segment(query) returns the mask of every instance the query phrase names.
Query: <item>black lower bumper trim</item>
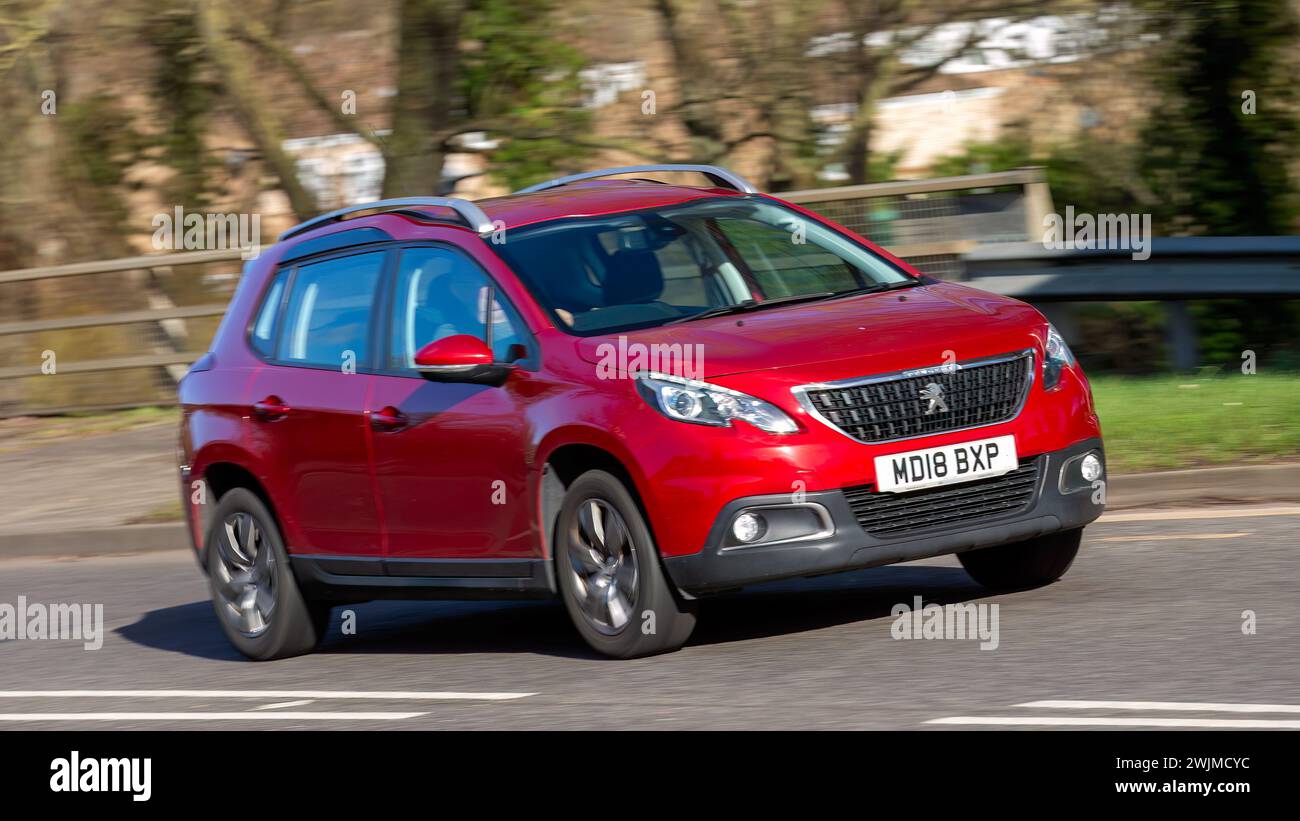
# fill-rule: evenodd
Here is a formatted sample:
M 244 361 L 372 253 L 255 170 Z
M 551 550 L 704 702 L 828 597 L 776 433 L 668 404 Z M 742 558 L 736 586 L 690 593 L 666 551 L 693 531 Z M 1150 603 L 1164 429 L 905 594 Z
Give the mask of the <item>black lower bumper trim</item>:
M 1027 540 L 1054 532 L 1082 527 L 1098 518 L 1105 508 L 1094 502 L 1088 489 L 1062 494 L 1058 482 L 1061 466 L 1072 457 L 1093 449 L 1104 455 L 1100 439 L 1088 439 L 1070 447 L 1036 457 L 1042 460 L 1033 492 L 1027 503 L 1009 511 L 991 511 L 987 516 L 894 535 L 871 535 L 862 527 L 844 490 L 805 493 L 806 501 L 820 503 L 830 512 L 836 531 L 826 538 L 768 546 L 723 549 L 725 532 L 733 516 L 744 507 L 789 502 L 789 494 L 747 497 L 726 504 L 710 532 L 707 547 L 697 554 L 664 558 L 667 571 L 678 588 L 689 594 L 704 594 L 782 578 L 818 575 L 902 562 Z

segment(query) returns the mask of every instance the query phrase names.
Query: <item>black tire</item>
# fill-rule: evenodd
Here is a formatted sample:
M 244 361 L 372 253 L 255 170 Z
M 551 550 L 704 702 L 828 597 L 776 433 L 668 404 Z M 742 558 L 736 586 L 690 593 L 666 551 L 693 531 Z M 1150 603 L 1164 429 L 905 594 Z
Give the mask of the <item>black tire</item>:
M 681 647 L 694 629 L 695 619 L 693 604 L 681 599 L 664 573 L 653 537 L 632 495 L 618 478 L 604 471 L 594 470 L 582 474 L 568 487 L 557 520 L 554 538 L 556 569 L 562 600 L 577 630 L 592 648 L 608 657 L 631 658 L 673 651 Z M 584 515 L 590 524 L 597 515 L 606 538 L 596 551 L 589 550 L 583 533 Z M 599 562 L 602 549 L 621 558 Z M 626 539 L 618 546 L 620 521 Z M 625 623 L 617 624 L 620 610 L 626 615 Z M 604 587 L 599 586 L 602 574 L 607 581 Z
M 247 489 L 235 488 L 221 497 L 213 517 L 213 523 L 205 542 L 209 585 L 215 613 L 225 635 L 236 649 L 249 658 L 260 661 L 286 658 L 312 652 L 327 632 L 330 614 L 329 605 L 309 602 L 303 597 L 292 571 L 276 521 L 261 499 Z M 232 598 L 242 601 L 251 586 L 256 592 L 251 596 L 255 603 L 274 602 L 264 618 L 259 607 L 255 623 L 247 620 L 249 612 L 230 602 Z M 251 562 L 242 551 L 248 549 L 248 531 L 243 528 L 251 520 L 257 528 Z M 242 547 L 233 553 L 229 549 L 228 520 Z M 250 577 L 243 585 L 236 583 L 246 575 Z
M 1083 532 L 1081 528 L 1041 536 L 1027 541 L 960 553 L 958 557 L 965 570 L 982 586 L 992 589 L 1028 589 L 1049 584 L 1057 580 L 1069 569 L 1077 554 Z

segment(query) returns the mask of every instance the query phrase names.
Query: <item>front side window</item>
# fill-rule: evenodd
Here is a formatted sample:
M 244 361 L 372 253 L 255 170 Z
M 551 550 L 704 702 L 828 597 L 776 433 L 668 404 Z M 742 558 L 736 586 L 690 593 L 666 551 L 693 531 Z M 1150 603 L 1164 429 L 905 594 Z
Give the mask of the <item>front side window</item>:
M 391 326 L 389 367 L 397 369 L 413 369 L 415 353 L 425 345 L 453 335 L 466 334 L 481 338 L 492 348 L 495 361 L 506 362 L 515 357 L 512 347 L 523 342 L 518 332 L 518 321 L 496 296 L 492 282 L 478 266 L 460 254 L 443 248 L 412 248 L 403 250 L 399 265 Z M 489 319 L 489 300 L 492 306 Z
M 371 311 L 385 256 L 381 251 L 329 259 L 300 266 L 294 275 L 288 304 L 280 324 L 277 358 L 286 362 L 332 368 L 341 367 L 350 361 L 358 366 L 368 361 L 371 326 Z
M 814 299 L 890 287 L 922 283 L 857 242 L 774 202 L 727 197 L 698 200 L 669 208 L 548 222 L 513 230 L 507 242 L 493 247 L 554 315 L 560 328 L 579 335 L 603 334 L 657 325 L 731 307 L 748 308 L 773 300 Z

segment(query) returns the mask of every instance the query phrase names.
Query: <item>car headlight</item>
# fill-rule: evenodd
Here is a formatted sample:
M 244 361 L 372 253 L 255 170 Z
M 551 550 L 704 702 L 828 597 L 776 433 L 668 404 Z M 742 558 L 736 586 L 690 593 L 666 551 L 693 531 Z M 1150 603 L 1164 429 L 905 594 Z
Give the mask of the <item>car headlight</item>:
M 1073 365 L 1075 360 L 1071 351 L 1063 338 L 1053 326 L 1049 324 L 1045 352 L 1043 372 L 1044 389 L 1050 390 L 1056 387 L 1059 383 L 1062 371 L 1067 367 Z
M 780 409 L 768 402 L 740 392 L 704 382 L 653 372 L 636 375 L 638 390 L 651 405 L 668 418 L 684 422 L 725 427 L 730 427 L 733 420 L 742 420 L 766 432 L 780 434 L 793 433 L 798 430 L 798 424 Z

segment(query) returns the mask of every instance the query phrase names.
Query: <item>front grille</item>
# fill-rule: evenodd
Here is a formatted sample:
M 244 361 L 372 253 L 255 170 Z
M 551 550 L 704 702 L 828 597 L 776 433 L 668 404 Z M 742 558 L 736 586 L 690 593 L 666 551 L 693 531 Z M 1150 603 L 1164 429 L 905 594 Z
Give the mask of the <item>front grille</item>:
M 811 388 L 805 391 L 807 402 L 835 427 L 858 441 L 879 442 L 939 433 L 1000 422 L 1012 417 L 1021 405 L 1028 386 L 1032 355 L 1026 352 L 1015 357 L 984 363 L 968 364 L 955 368 L 922 375 L 872 380 L 862 384 Z M 931 401 L 932 395 L 942 401 Z
M 859 524 L 873 537 L 886 538 L 916 531 L 960 525 L 1024 509 L 1033 499 L 1043 456 L 1021 460 L 1017 469 L 1001 476 L 954 485 L 899 494 L 874 492 L 874 485 L 845 488 L 844 493 Z

